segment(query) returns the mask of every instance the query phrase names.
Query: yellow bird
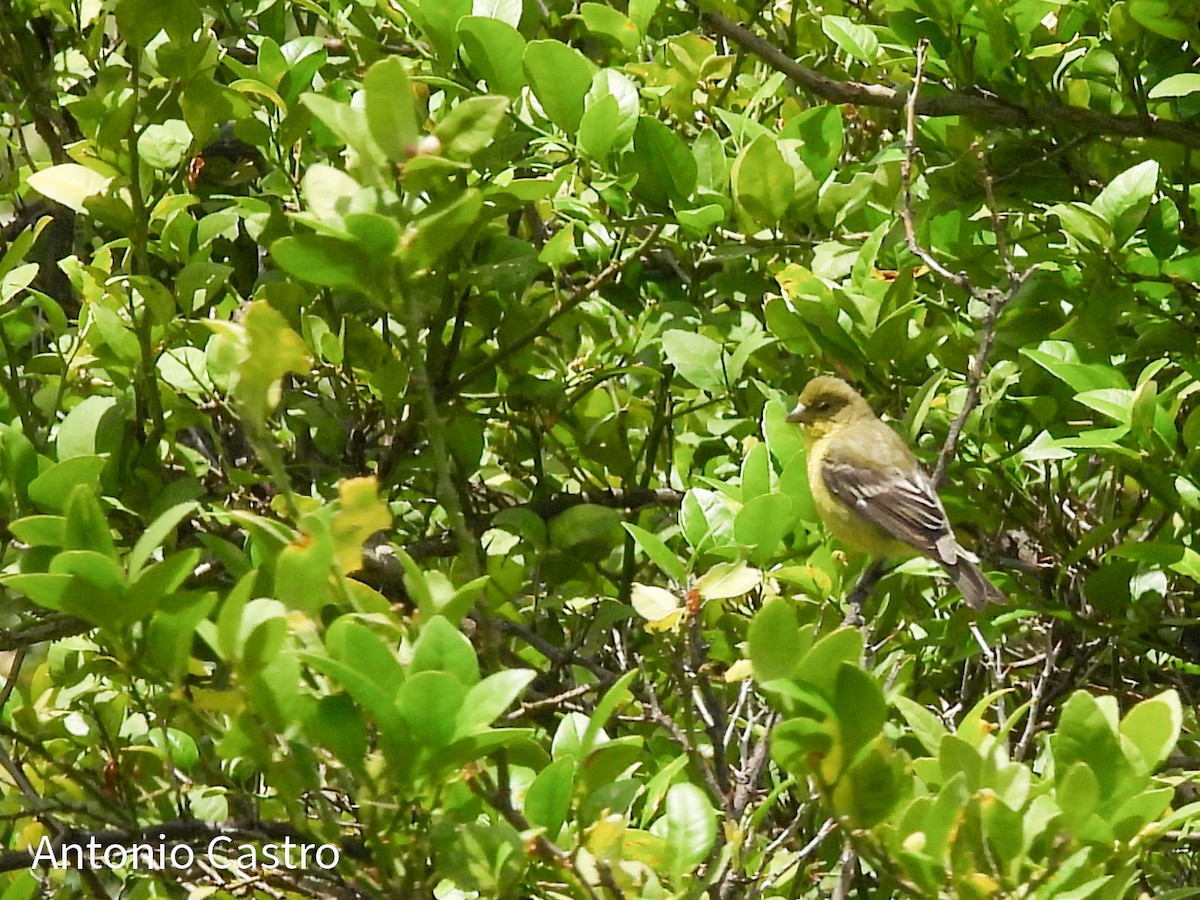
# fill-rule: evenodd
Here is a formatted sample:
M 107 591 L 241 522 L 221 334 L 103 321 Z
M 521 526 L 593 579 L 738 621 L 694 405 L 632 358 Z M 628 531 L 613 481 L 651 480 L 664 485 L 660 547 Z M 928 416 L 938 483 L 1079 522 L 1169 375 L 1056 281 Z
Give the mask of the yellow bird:
M 930 558 L 947 571 L 971 608 L 982 610 L 988 602 L 1005 603 L 1007 598 L 985 576 L 956 538 L 931 480 L 900 436 L 878 419 L 864 398 L 839 377 L 816 377 L 805 386 L 787 421 L 802 426 L 808 448 L 807 473 L 816 508 L 828 530 L 848 547 L 880 557 L 912 555 L 913 550 Z

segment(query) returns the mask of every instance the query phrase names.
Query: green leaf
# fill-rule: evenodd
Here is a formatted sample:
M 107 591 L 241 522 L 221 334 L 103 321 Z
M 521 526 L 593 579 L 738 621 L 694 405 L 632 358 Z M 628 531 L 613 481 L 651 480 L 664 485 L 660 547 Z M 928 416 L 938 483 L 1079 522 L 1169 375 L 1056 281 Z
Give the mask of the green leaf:
M 964 816 L 964 810 L 969 798 L 966 774 L 960 772 L 948 778 L 941 786 L 924 822 L 924 832 L 926 836 L 925 851 L 934 860 L 941 860 L 949 847 L 952 837 L 960 830 Z
M 464 18 L 457 24 L 458 35 L 468 55 L 470 69 L 486 82 L 490 90 L 515 98 L 526 83 L 522 61 L 526 45 L 520 33 L 511 25 L 497 19 L 473 16 Z
M 470 97 L 460 103 L 439 123 L 435 133 L 442 145 L 442 152 L 447 158 L 465 160 L 491 144 L 499 127 L 504 120 L 509 104 L 508 98 L 497 96 Z
M 78 213 L 86 213 L 86 201 L 106 192 L 112 179 L 84 166 L 74 163 L 63 163 L 35 172 L 28 176 L 27 181 L 29 186 L 44 196 L 69 208 Z
M 833 698 L 834 711 L 837 718 L 844 766 L 853 763 L 860 751 L 880 736 L 886 719 L 887 707 L 881 687 L 871 675 L 863 671 L 857 661 L 853 663 L 845 662 L 839 666 L 836 677 Z
M 51 216 L 43 215 L 33 224 L 25 228 L 11 239 L 0 260 L 0 277 L 5 277 L 19 267 L 24 259 L 44 230 L 55 219 Z
M 1129 384 L 1121 373 L 1111 365 L 1080 363 L 1078 353 L 1072 344 L 1062 341 L 1047 340 L 1040 343 L 1036 349 L 1022 348 L 1019 353 L 1035 362 L 1079 392 L 1103 388 L 1129 389 Z
M 32 515 L 8 523 L 8 529 L 17 540 L 34 547 L 41 546 L 64 547 L 66 539 L 66 519 L 61 515 Z
M 72 583 L 62 601 L 61 607 L 64 612 L 79 616 L 96 625 L 119 626 L 135 620 L 141 616 L 131 613 L 125 602 L 126 584 L 125 572 L 112 557 L 90 550 L 66 550 L 55 556 L 49 567 L 50 574 L 73 576 Z
M 574 48 L 555 40 L 534 40 L 525 47 L 522 64 L 530 86 L 543 111 L 553 123 L 572 135 L 577 131 L 584 111 L 584 98 L 591 85 L 597 67 Z
M 150 0 L 119 0 L 114 10 L 117 25 L 124 40 L 134 47 L 142 49 L 163 27 L 160 5 Z
M 750 548 L 750 560 L 762 566 L 773 559 L 780 544 L 796 525 L 797 520 L 791 499 L 782 493 L 765 493 L 750 499 L 735 516 L 734 535 L 737 543 Z
M 0 582 L 9 588 L 25 595 L 41 607 L 62 612 L 65 599 L 75 579 L 69 574 L 34 573 L 19 573 L 15 574 L 0 575 Z
M 1117 247 L 1123 246 L 1144 218 L 1156 193 L 1159 175 L 1159 164 L 1153 160 L 1146 160 L 1121 173 L 1111 180 L 1092 203 L 1092 207 L 1112 228 Z
M 476 17 L 484 17 L 501 21 L 514 28 L 519 25 L 522 13 L 522 0 L 473 0 L 471 14 Z
M 863 638 L 858 630 L 851 628 L 840 628 L 818 640 L 799 662 L 794 674 L 795 679 L 811 684 L 827 696 L 833 696 L 838 673 L 842 663 L 859 667 L 863 649 Z
M 300 535 L 281 549 L 275 563 L 273 596 L 290 609 L 304 611 L 316 617 L 325 605 L 327 586 L 335 571 L 333 542 L 327 523 L 314 515 L 302 522 Z
M 686 577 L 686 571 L 683 562 L 666 545 L 658 536 L 636 525 L 623 522 L 622 525 L 633 538 L 637 545 L 647 557 L 678 585 L 684 584 Z
M 303 341 L 287 324 L 283 316 L 263 299 L 250 303 L 243 318 L 245 355 L 237 368 L 240 377 L 232 392 L 244 415 L 257 427 L 263 424 L 268 413 L 279 401 L 280 382 L 287 373 L 308 371 L 311 361 Z
M 591 34 L 607 38 L 619 46 L 627 53 L 632 53 L 640 43 L 641 35 L 636 25 L 617 9 L 605 4 L 586 2 L 580 6 L 580 13 L 586 28 Z
M 790 677 L 796 670 L 804 650 L 794 611 L 790 603 L 781 598 L 766 602 L 752 619 L 748 632 L 749 656 L 753 665 L 755 678 L 760 683 Z
M 256 598 L 247 602 L 241 610 L 229 646 L 224 648 L 228 658 L 238 660 L 242 672 L 253 673 L 259 671 L 272 663 L 282 650 L 288 634 L 287 609 L 279 601 L 268 598 Z
M 1112 814 L 1113 834 L 1116 840 L 1123 843 L 1134 841 L 1141 836 L 1151 823 L 1157 823 L 1170 807 L 1175 796 L 1175 791 L 1170 787 L 1161 787 L 1156 789 L 1149 790 L 1130 798 Z
M 834 743 L 833 736 L 827 724 L 810 718 L 794 718 L 785 721 L 776 726 L 771 734 L 770 751 L 772 759 L 789 775 L 806 778 L 818 771 L 822 761 L 830 752 Z
M 759 496 L 770 493 L 772 483 L 772 472 L 769 451 L 765 443 L 754 443 L 747 451 L 741 465 L 741 484 L 742 492 L 741 499 L 745 504 Z
M 94 485 L 108 462 L 105 458 L 97 456 L 75 456 L 49 467 L 30 482 L 28 486 L 29 497 L 35 503 L 42 507 L 54 510 L 62 510 L 72 491 L 79 485 Z
M 834 789 L 834 809 L 845 816 L 858 828 L 868 828 L 877 824 L 886 817 L 901 798 L 904 779 L 901 759 L 889 753 L 882 747 L 877 747 L 847 770 Z
M 633 139 L 639 115 L 639 99 L 637 89 L 630 79 L 615 69 L 603 69 L 597 73 L 585 98 L 585 109 L 578 131 L 578 144 L 590 155 L 601 160 L 606 159 L 611 152 L 625 149 Z
M 761 135 L 740 152 L 733 165 L 731 174 L 736 202 L 745 215 L 760 226 L 773 225 L 783 217 L 795 196 L 795 175 L 770 135 Z
M 127 422 L 127 409 L 113 396 L 92 396 L 84 399 L 71 410 L 59 426 L 55 444 L 59 461 L 81 456 L 91 456 L 105 452 L 112 452 L 117 448 Z
M 270 249 L 271 257 L 281 268 L 300 279 L 319 285 L 350 288 L 365 291 L 369 290 L 368 283 L 362 279 L 369 267 L 366 256 L 357 248 L 346 241 L 320 235 L 303 234 L 282 238 L 273 242 Z
M 843 16 L 831 15 L 823 15 L 821 21 L 822 31 L 845 52 L 861 62 L 869 64 L 876 62 L 879 54 L 879 42 L 874 33 L 869 27 L 855 23 Z
M 569 812 L 574 789 L 574 764 L 571 758 L 560 758 L 549 763 L 536 777 L 527 790 L 523 807 L 526 817 L 532 826 L 544 828 L 548 839 L 556 841 Z
M 378 213 L 365 212 L 347 214 L 343 223 L 347 233 L 353 237 L 365 256 L 369 258 L 388 258 L 398 249 L 400 238 L 399 228 L 394 219 Z
M 147 648 L 150 659 L 168 675 L 174 685 L 180 684 L 186 672 L 199 623 L 206 620 L 219 599 L 216 591 L 201 593 L 184 592 L 165 598 L 158 606 L 149 624 Z
M 1084 762 L 1074 762 L 1063 771 L 1058 780 L 1058 793 L 1065 802 L 1061 802 L 1063 823 L 1069 830 L 1076 832 L 1080 831 L 1095 811 L 1099 801 L 1100 785 L 1093 770 Z
M 1152 100 L 1186 96 L 1196 93 L 1200 93 L 1200 73 L 1185 72 L 1171 75 L 1161 80 L 1149 90 L 1147 97 Z
M 177 119 L 170 119 L 163 123 L 149 125 L 140 132 L 137 142 L 139 157 L 153 168 L 163 171 L 174 170 L 180 165 L 189 149 L 193 139 L 192 133 L 184 121 Z
M 367 726 L 348 693 L 325 694 L 318 699 L 313 717 L 306 723 L 306 727 L 315 742 L 329 748 L 339 760 L 352 771 L 361 771 L 366 755 L 368 744 Z
M 110 530 L 103 511 L 95 495 L 93 485 L 79 484 L 73 488 L 65 507 L 64 549 L 85 550 L 94 550 L 112 559 L 116 560 L 116 553 Z
M 332 658 L 350 666 L 380 688 L 387 697 L 393 698 L 406 677 L 405 672 L 394 649 L 370 628 L 353 615 L 344 615 L 337 618 L 329 628 L 325 637 L 325 645 Z
M 673 785 L 666 794 L 664 818 L 665 826 L 661 835 L 666 842 L 671 858 L 671 870 L 677 879 L 695 869 L 708 855 L 716 839 L 717 828 L 715 811 L 705 792 L 695 785 L 686 782 Z
M 480 676 L 478 660 L 470 641 L 453 625 L 442 616 L 435 616 L 423 625 L 412 651 L 411 673 L 430 671 L 443 672 L 456 677 L 466 688 L 476 684 Z
M 23 265 L 19 265 L 6 272 L 0 280 L 0 302 L 6 303 L 28 288 L 38 274 L 40 267 L 37 263 L 30 263 Z
M 525 669 L 505 669 L 487 677 L 470 687 L 464 699 L 456 725 L 455 738 L 462 738 L 489 726 L 507 710 L 521 693 L 537 675 L 536 671 Z
M 667 360 L 682 377 L 697 387 L 711 394 L 722 394 L 726 389 L 724 373 L 725 369 L 722 347 L 710 338 L 695 332 L 678 330 L 668 330 L 662 336 L 662 347 Z
M 412 223 L 402 239 L 401 259 L 410 276 L 417 276 L 431 269 L 461 241 L 471 232 L 483 209 L 482 195 L 477 189 L 469 188 L 447 206 L 432 210 L 428 210 Z
M 163 512 L 142 532 L 133 548 L 126 557 L 125 563 L 131 579 L 135 579 L 154 551 L 160 547 L 175 528 L 182 521 L 197 508 L 198 504 L 192 500 L 171 507 Z
M 436 55 L 448 66 L 454 59 L 456 48 L 456 29 L 458 22 L 472 12 L 472 0 L 410 0 L 404 0 L 400 5 L 413 20 L 435 48 Z
M 413 740 L 423 749 L 429 751 L 448 746 L 454 739 L 457 720 L 464 704 L 467 688 L 463 681 L 451 674 L 441 671 L 422 671 L 408 678 L 399 690 L 396 705 L 403 720 L 411 731 Z
M 339 225 L 344 216 L 357 208 L 361 211 L 365 199 L 363 186 L 345 171 L 322 163 L 317 163 L 308 167 L 301 180 L 301 192 L 306 209 L 324 223 Z
M 940 719 L 925 707 L 902 695 L 898 695 L 891 699 L 912 730 L 913 734 L 931 756 L 936 756 L 939 752 L 941 741 L 949 732 Z
M 697 554 L 724 550 L 733 544 L 733 514 L 721 496 L 711 491 L 695 488 L 686 493 L 680 509 L 680 526 L 686 540 Z
M 1132 403 L 1134 392 L 1129 390 L 1119 389 L 1099 389 L 1077 393 L 1075 397 L 1076 401 L 1083 405 L 1096 410 L 1125 425 L 1131 425 Z
M 697 591 L 704 600 L 717 600 L 743 596 L 762 585 L 763 573 L 743 562 L 718 563 L 698 578 L 692 587 Z
M 638 176 L 637 191 L 646 196 L 650 202 L 664 206 L 668 203 L 681 204 L 688 200 L 696 186 L 697 163 L 689 148 L 675 132 L 658 119 L 643 115 L 638 120 L 634 134 L 634 149 L 631 160 L 632 167 Z
M 146 567 L 136 579 L 130 578 L 131 589 L 128 596 L 126 618 L 130 621 L 140 620 L 155 610 L 163 597 L 176 591 L 191 575 L 199 561 L 201 550 L 194 548 L 167 556 L 163 561 Z
M 799 156 L 818 184 L 823 183 L 834 170 L 842 153 L 845 127 L 840 106 L 833 104 L 817 106 L 794 115 L 778 135 L 778 140 L 796 139 L 800 141 Z
M 677 210 L 675 215 L 680 225 L 684 227 L 690 236 L 702 237 L 711 233 L 714 228 L 726 220 L 726 211 L 720 204 L 709 204 L 696 209 L 686 210 Z
M 727 193 L 729 185 L 729 167 L 721 139 L 713 128 L 705 127 L 692 144 L 692 152 L 697 164 L 697 187 L 721 194 Z
M 1063 706 L 1058 727 L 1051 737 L 1051 746 L 1057 771 L 1066 772 L 1072 763 L 1078 762 L 1087 766 L 1098 781 L 1102 806 L 1114 808 L 1144 787 L 1145 781 L 1134 772 L 1118 741 L 1115 699 L 1110 697 L 1095 698 L 1083 691 L 1075 691 Z
M 579 742 L 577 758 L 581 766 L 588 758 L 597 745 L 604 725 L 621 705 L 629 703 L 633 697 L 629 687 L 641 673 L 635 669 L 621 676 L 605 693 L 594 709 Z
M 1119 734 L 1137 748 L 1144 766 L 1139 768 L 1140 774 L 1150 774 L 1164 762 L 1175 747 L 1182 728 L 1182 708 L 1178 694 L 1172 689 L 1137 704 L 1121 721 Z
M 382 149 L 375 140 L 366 112 L 361 109 L 319 94 L 307 93 L 301 96 L 301 102 L 347 146 L 353 149 L 367 162 L 381 161 Z
M 802 480 L 807 493 L 807 477 L 805 473 L 806 457 L 804 440 L 801 430 L 793 423 L 786 422 L 786 418 L 796 399 L 792 397 L 788 404 L 774 403 L 767 404 L 763 412 L 762 428 L 770 455 L 782 469 L 793 464 L 798 465 L 803 476 Z M 783 487 L 781 474 L 777 488 L 782 492 Z M 811 494 L 809 494 L 809 503 L 811 506 Z M 791 497 L 795 504 L 797 498 Z
M 1136 22 L 1149 31 L 1166 38 L 1177 41 L 1187 41 L 1194 37 L 1195 21 L 1189 22 L 1175 16 L 1175 6 L 1165 0 L 1129 0 L 1127 6 L 1129 13 Z
M 185 772 L 193 771 L 199 763 L 200 758 L 198 746 L 193 738 L 185 732 L 175 728 L 151 728 L 149 735 L 150 743 L 160 751 L 171 765 Z
M 344 662 L 316 654 L 304 654 L 303 657 L 312 668 L 329 676 L 346 688 L 350 695 L 373 719 L 384 736 L 395 745 L 403 741 L 403 724 L 395 703 L 398 688 L 393 691 L 387 690 L 376 681 Z
M 1049 208 L 1048 213 L 1057 216 L 1064 232 L 1085 247 L 1092 250 L 1101 249 L 1111 249 L 1114 239 L 1111 227 L 1105 219 L 1093 210 L 1091 206 L 1079 203 L 1058 203 Z

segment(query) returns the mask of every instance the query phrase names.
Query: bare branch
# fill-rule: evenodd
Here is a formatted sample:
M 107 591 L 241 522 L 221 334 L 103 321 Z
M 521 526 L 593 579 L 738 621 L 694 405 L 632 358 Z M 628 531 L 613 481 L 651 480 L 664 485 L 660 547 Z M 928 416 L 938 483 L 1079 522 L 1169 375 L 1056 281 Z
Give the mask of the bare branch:
M 928 42 L 921 39 L 916 49 L 916 69 L 913 84 L 905 104 L 906 120 L 904 145 L 905 153 L 901 171 L 903 198 L 901 213 L 908 249 L 943 280 L 969 293 L 979 299 L 983 299 L 983 294 L 974 287 L 964 272 L 955 273 L 946 268 L 928 251 L 923 248 L 917 240 L 915 232 L 915 221 L 911 193 L 912 168 L 915 151 L 915 128 L 916 108 L 923 76 Z
M 74 636 L 92 630 L 95 626 L 82 619 L 73 616 L 55 615 L 36 620 L 17 628 L 7 629 L 0 629 L 0 651 L 17 650 L 30 647 L 36 644 L 53 641 L 66 637 Z

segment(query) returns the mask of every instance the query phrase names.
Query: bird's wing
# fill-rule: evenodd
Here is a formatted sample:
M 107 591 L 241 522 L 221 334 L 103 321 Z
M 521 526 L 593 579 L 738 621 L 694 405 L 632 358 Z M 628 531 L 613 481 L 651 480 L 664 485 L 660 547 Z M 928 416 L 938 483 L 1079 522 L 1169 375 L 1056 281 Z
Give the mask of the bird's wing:
M 961 553 L 945 511 L 928 476 L 909 455 L 906 447 L 899 453 L 891 440 L 884 438 L 876 464 L 866 465 L 859 453 L 838 453 L 836 444 L 824 458 L 822 476 L 828 490 L 841 501 L 897 539 L 940 562 L 953 566 Z M 879 427 L 894 435 L 886 426 L 879 423 Z

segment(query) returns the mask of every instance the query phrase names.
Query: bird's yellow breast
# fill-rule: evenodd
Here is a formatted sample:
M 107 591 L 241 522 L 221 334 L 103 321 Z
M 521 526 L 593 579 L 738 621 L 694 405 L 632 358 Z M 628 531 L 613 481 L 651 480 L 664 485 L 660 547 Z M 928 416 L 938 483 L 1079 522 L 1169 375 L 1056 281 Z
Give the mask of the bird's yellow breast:
M 912 556 L 913 548 L 889 535 L 884 529 L 855 511 L 853 507 L 843 502 L 828 490 L 823 475 L 824 461 L 836 437 L 830 434 L 806 430 L 805 436 L 808 449 L 807 476 L 816 509 L 826 527 L 833 536 L 850 549 L 876 556 Z

